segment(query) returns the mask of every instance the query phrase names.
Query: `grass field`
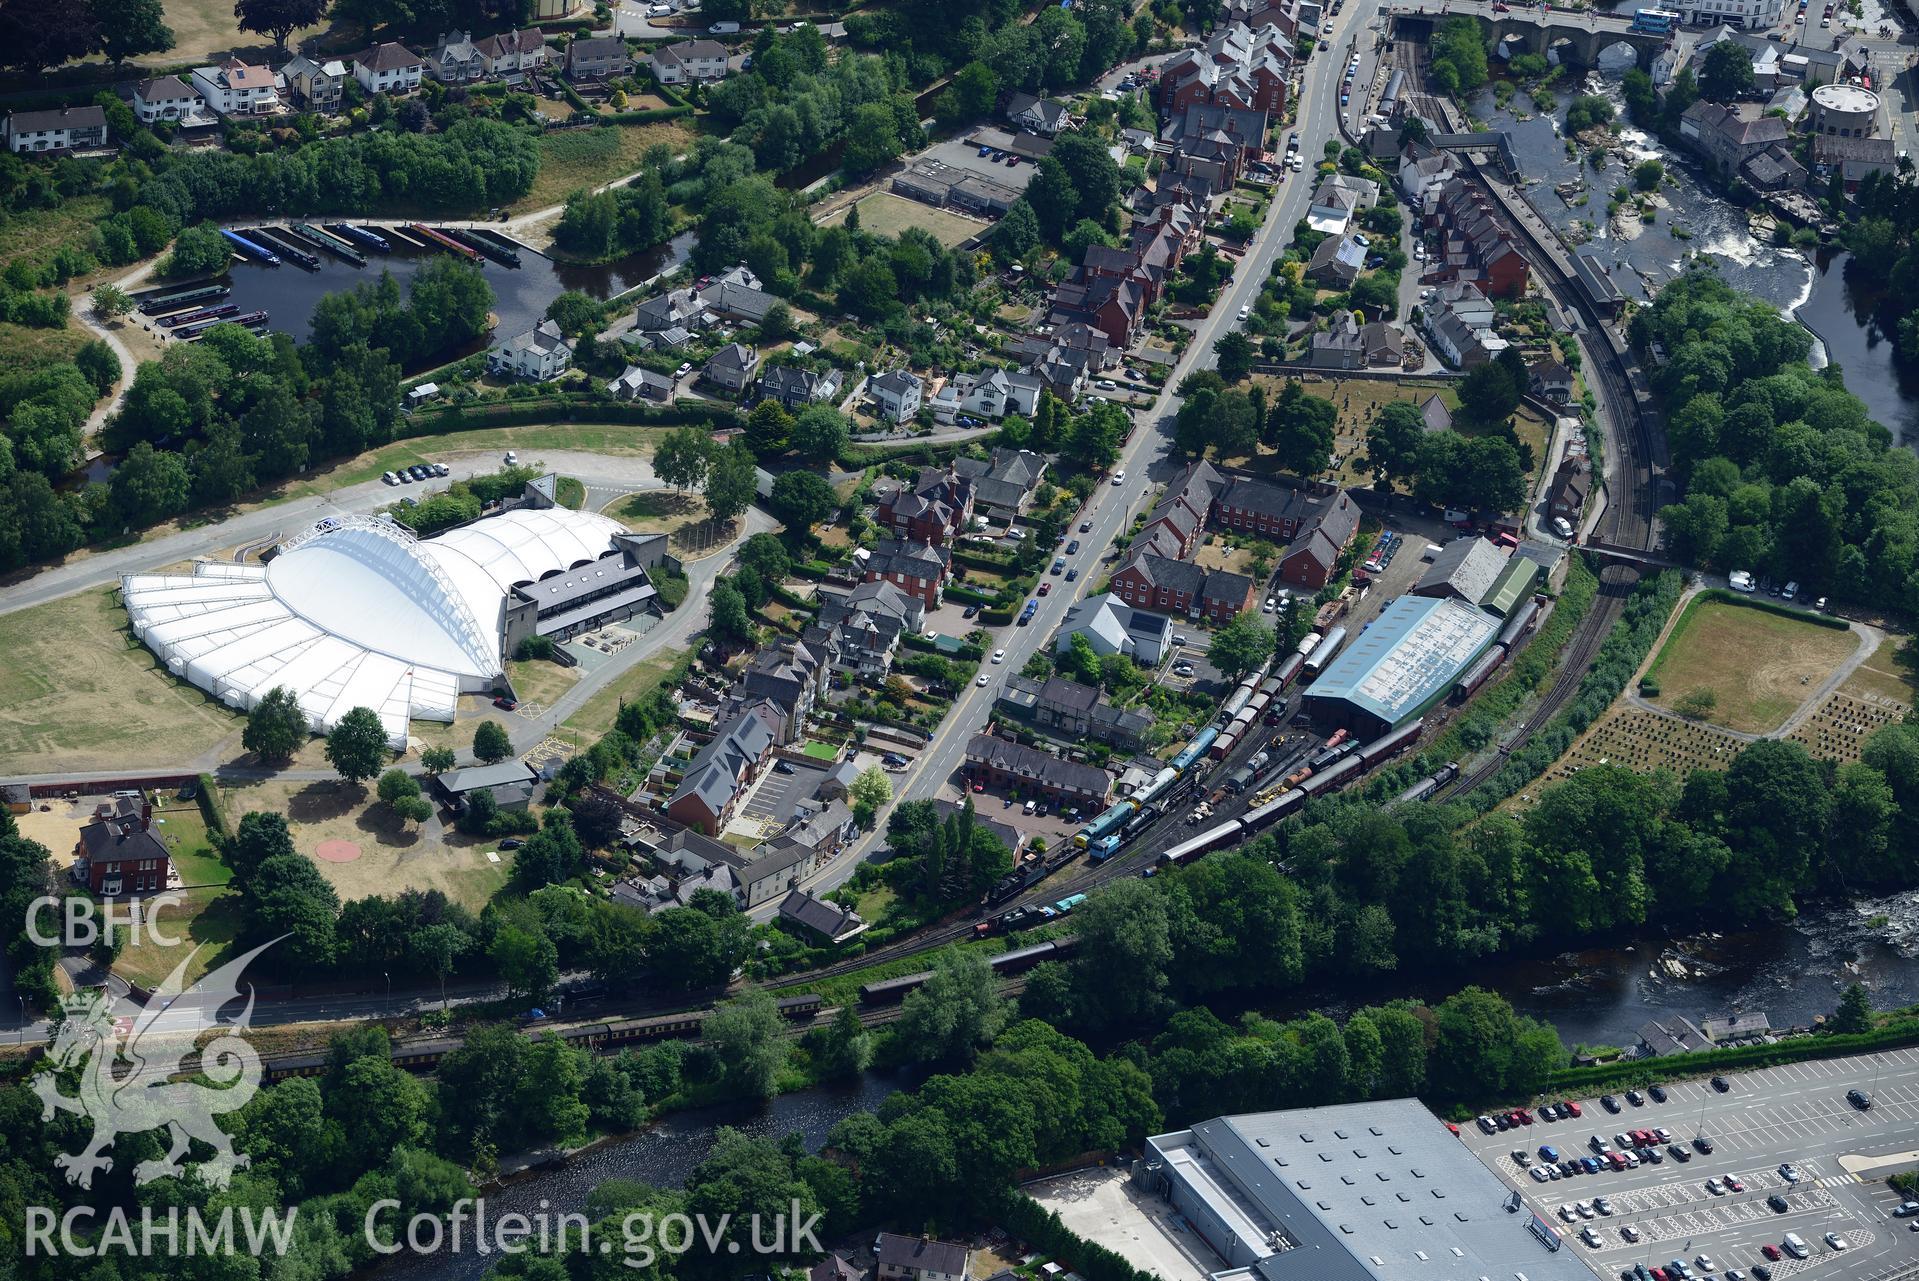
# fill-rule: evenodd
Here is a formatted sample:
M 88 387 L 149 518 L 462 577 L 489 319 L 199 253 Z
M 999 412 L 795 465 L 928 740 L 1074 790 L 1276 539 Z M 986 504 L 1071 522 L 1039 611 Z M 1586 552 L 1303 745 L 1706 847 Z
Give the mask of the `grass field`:
M 675 671 L 686 652 L 668 650 L 652 655 L 636 664 L 600 690 L 563 723 L 563 728 L 596 738 L 612 728 L 622 703 L 643 697 L 662 684 Z
M 1335 428 L 1334 465 L 1322 478 L 1344 485 L 1370 486 L 1371 476 L 1360 464 L 1366 452 L 1366 435 L 1380 408 L 1395 400 L 1408 400 L 1420 405 L 1437 392 L 1450 409 L 1457 410 L 1457 395 L 1450 384 L 1439 380 L 1429 382 L 1391 381 L 1354 378 L 1344 379 L 1308 375 L 1300 380 L 1308 393 L 1333 401 L 1339 413 Z M 1521 442 L 1532 449 L 1532 465 L 1527 472 L 1529 486 L 1534 482 L 1545 455 L 1550 425 L 1523 405 L 1514 417 L 1514 429 Z M 1287 380 L 1260 375 L 1255 380 L 1264 386 L 1270 403 Z M 1478 430 L 1461 430 L 1468 437 L 1487 434 Z M 1251 465 L 1258 468 L 1259 460 L 1250 460 Z
M 147 60 L 174 63 L 199 60 L 219 52 L 257 49 L 271 51 L 271 38 L 238 29 L 231 0 L 164 0 L 164 16 L 175 37 L 175 48 Z M 289 49 L 297 49 L 302 40 L 326 30 L 325 23 L 295 31 L 289 39 Z
M 486 860 L 486 851 L 497 849 L 497 841 L 474 838 L 450 831 L 436 838 L 418 825 L 402 822 L 366 787 L 341 785 L 331 782 L 289 782 L 256 782 L 222 790 L 228 812 L 236 816 L 252 811 L 285 813 L 296 849 L 310 857 L 323 840 L 340 839 L 359 845 L 362 856 L 349 863 L 315 861 L 316 865 L 344 901 L 376 894 L 389 895 L 406 888 L 439 891 L 476 911 L 504 884 L 510 867 L 506 857 L 496 864 Z
M 1833 630 L 1762 610 L 1702 597 L 1691 601 L 1647 671 L 1662 691 L 1652 702 L 1671 710 L 1695 690 L 1710 690 L 1717 702 L 1705 718 L 1706 722 L 1749 734 L 1774 732 L 1858 647 L 1858 639 L 1849 631 Z
M 706 510 L 703 500 L 695 494 L 663 490 L 632 493 L 613 499 L 602 508 L 602 513 L 622 523 L 635 532 L 675 532 L 686 526 L 706 520 Z
M 1883 700 L 1909 707 L 1919 703 L 1919 687 L 1915 686 L 1909 669 L 1901 666 L 1897 656 L 1901 646 L 1911 644 L 1904 637 L 1888 636 L 1872 654 L 1868 656 L 1848 678 L 1842 688 L 1864 698 Z
M 0 322 L 0 379 L 18 373 L 33 372 L 61 362 L 69 361 L 88 340 L 88 335 L 73 322 L 60 329 L 31 328 Z
M 530 661 L 512 661 L 508 663 L 508 675 L 521 702 L 537 702 L 550 706 L 579 680 L 579 669 L 562 667 L 557 663 L 541 659 Z
M 919 227 L 930 233 L 943 245 L 949 248 L 987 230 L 987 223 L 888 192 L 877 192 L 858 201 L 860 229 L 869 233 L 893 236 L 910 227 Z M 822 225 L 838 225 L 846 220 L 846 211 L 842 209 L 827 217 Z
M 89 195 L 68 198 L 57 209 L 29 209 L 11 213 L 0 224 L 0 260 L 10 263 L 19 259 L 38 264 L 50 257 L 57 248 L 69 244 L 86 246 L 90 227 L 112 210 L 112 204 L 106 197 Z
M 0 775 L 183 765 L 237 736 L 241 718 L 198 690 L 164 672 L 150 650 L 132 639 L 116 590 L 102 588 L 0 617 L 0 650 L 8 659 L 0 668 Z
M 695 133 L 679 120 L 642 125 L 617 125 L 601 128 L 571 130 L 549 134 L 541 138 L 541 165 L 531 191 L 511 208 L 516 212 L 525 212 L 560 203 L 574 190 L 597 187 L 640 169 L 644 152 L 654 144 L 668 145 L 676 154 L 691 145 Z
M 196 804 L 181 802 L 173 808 L 155 811 L 152 830 L 167 845 L 171 859 L 180 873 L 184 885 L 190 887 L 223 886 L 229 883 L 232 873 L 219 857 L 209 836 L 204 817 Z
M 156 988 L 191 954 L 185 981 L 193 983 L 218 964 L 239 932 L 242 914 L 239 895 L 221 885 L 181 891 L 181 905 L 160 910 L 157 927 L 167 938 L 181 940 L 178 946 L 162 945 L 144 932 L 136 939 L 131 937 L 113 967 L 116 974 L 132 983 L 151 989 Z

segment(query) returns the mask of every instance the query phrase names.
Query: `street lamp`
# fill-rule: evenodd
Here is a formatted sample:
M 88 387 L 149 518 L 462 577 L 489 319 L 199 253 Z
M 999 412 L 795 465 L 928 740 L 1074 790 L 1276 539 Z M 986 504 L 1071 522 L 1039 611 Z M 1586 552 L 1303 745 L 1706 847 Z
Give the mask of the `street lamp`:
M 383 977 L 386 983 L 386 995 L 385 1008 L 386 1012 L 390 1014 L 392 1005 L 391 984 L 390 972 L 383 970 Z

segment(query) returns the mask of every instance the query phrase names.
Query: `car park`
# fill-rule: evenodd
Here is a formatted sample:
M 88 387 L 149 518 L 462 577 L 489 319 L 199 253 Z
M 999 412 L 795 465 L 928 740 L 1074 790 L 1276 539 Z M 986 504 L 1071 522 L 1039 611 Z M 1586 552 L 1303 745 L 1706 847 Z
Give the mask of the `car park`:
M 1707 1192 L 1714 1196 L 1723 1196 L 1726 1192 L 1725 1186 L 1719 1178 L 1715 1177 L 1707 1180 L 1704 1185 Z
M 1595 1228 L 1588 1226 L 1580 1234 L 1581 1240 L 1590 1248 L 1600 1248 L 1601 1240 Z
M 1573 1222 L 1578 1218 L 1573 1204 L 1569 1202 L 1560 1204 L 1557 1213 L 1562 1220 L 1569 1223 Z
M 1538 1149 L 1538 1154 L 1541 1159 L 1548 1162 L 1557 1163 L 1561 1158 L 1558 1149 L 1551 1145 L 1541 1145 Z
M 514 711 L 517 706 L 517 701 L 504 695 L 494 697 L 492 701 L 495 707 L 506 711 Z
M 1780 1244 L 1781 1248 L 1790 1256 L 1797 1259 L 1806 1259 L 1811 1251 L 1804 1241 L 1796 1233 L 1788 1232 L 1783 1237 Z
M 1641 1231 L 1632 1224 L 1626 1224 L 1620 1229 L 1622 1238 L 1629 1243 L 1637 1243 L 1641 1238 Z
M 398 478 L 395 472 L 389 470 L 384 473 L 382 477 L 383 483 L 392 486 L 400 483 Z
M 1576 1119 L 1582 1117 L 1582 1108 L 1577 1102 L 1569 1101 L 1563 1101 L 1560 1106 L 1562 1113 Z
M 1723 1176 L 1723 1181 L 1728 1191 L 1732 1193 L 1743 1193 L 1745 1189 L 1745 1184 L 1735 1176 Z
M 1526 1167 L 1532 1165 L 1532 1159 L 1528 1153 L 1523 1149 L 1513 1149 L 1510 1154 L 1511 1158 L 1522 1167 Z
M 1607 1112 L 1616 1114 L 1622 1110 L 1617 1099 L 1611 1094 L 1601 1095 L 1600 1102 Z
M 1773 1281 L 1773 1272 L 1764 1264 L 1754 1264 L 1751 1270 L 1752 1281 Z
M 1609 1200 L 1602 1196 L 1594 1199 L 1593 1204 L 1595 1211 L 1602 1217 L 1610 1217 L 1614 1214 L 1614 1210 Z
M 1771 1261 L 1779 1261 L 1782 1257 L 1782 1252 L 1779 1246 L 1769 1243 L 1765 1243 L 1760 1248 L 1765 1258 Z
M 1675 1143 L 1668 1145 L 1667 1154 L 1675 1160 L 1683 1164 L 1691 1160 L 1691 1151 Z
M 1547 1167 L 1541 1166 L 1533 1166 L 1528 1171 L 1530 1176 L 1537 1182 L 1546 1183 L 1554 1176 L 1550 1174 Z
M 1919 1216 L 1919 1201 L 1905 1201 L 1892 1212 L 1894 1218 L 1905 1218 Z

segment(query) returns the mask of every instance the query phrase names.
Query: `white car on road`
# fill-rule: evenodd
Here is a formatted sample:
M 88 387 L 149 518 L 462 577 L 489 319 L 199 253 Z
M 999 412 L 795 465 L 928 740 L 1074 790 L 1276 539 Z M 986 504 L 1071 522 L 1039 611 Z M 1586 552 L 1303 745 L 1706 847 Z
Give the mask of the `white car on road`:
M 1003 649 L 996 649 L 991 656 L 991 662 L 994 664 L 1001 664 L 1004 660 L 1007 652 Z

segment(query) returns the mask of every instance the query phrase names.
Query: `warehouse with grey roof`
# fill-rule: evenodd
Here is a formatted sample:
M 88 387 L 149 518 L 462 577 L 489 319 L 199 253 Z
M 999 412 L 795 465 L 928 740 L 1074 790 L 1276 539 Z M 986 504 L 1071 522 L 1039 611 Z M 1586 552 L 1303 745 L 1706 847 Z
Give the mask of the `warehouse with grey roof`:
M 1364 741 L 1405 724 L 1448 695 L 1455 680 L 1495 640 L 1500 620 L 1475 605 L 1457 599 L 1407 595 L 1390 602 L 1373 621 L 1336 656 L 1303 695 L 1302 706 L 1321 730 L 1345 728 Z
M 1551 1224 L 1518 1207 L 1510 1190 L 1414 1098 L 1214 1118 L 1186 1130 L 1151 1137 L 1132 1177 L 1143 1191 L 1165 1198 L 1218 1257 L 1211 1277 L 1250 1281 L 1589 1281 L 1595 1277 Z

